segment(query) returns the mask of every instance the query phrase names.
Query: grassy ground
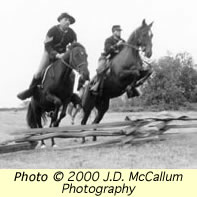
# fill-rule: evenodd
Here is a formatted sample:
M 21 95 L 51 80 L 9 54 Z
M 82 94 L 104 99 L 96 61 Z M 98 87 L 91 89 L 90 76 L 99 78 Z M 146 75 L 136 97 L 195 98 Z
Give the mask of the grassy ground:
M 55 150 L 50 147 L 50 140 L 47 141 L 48 146 L 45 150 L 38 148 L 35 150 L 4 154 L 0 154 L 0 168 L 197 168 L 197 133 L 194 128 L 194 132 L 187 135 L 178 134 L 175 136 L 169 137 L 163 141 L 156 141 L 132 145 L 119 146 L 95 148 L 89 148 L 70 150 Z M 11 136 L 8 134 L 14 130 L 18 130 L 26 128 L 25 117 L 25 111 L 7 111 L 0 112 L 1 142 Z M 138 112 L 134 113 L 107 113 L 103 121 L 104 122 L 122 121 L 126 115 L 137 118 L 150 117 L 154 117 L 158 115 L 158 113 L 150 112 Z M 81 143 L 81 139 L 57 139 L 56 141 L 59 147 L 62 147 L 72 145 L 77 145 Z M 173 112 L 177 115 L 188 115 L 191 117 L 197 117 L 197 112 Z M 62 122 L 61 126 L 68 124 L 70 124 L 70 120 L 67 118 Z M 92 143 L 91 138 L 87 138 L 87 143 Z M 99 138 L 98 141 L 106 140 L 103 138 Z M 184 132 L 189 131 L 185 129 Z

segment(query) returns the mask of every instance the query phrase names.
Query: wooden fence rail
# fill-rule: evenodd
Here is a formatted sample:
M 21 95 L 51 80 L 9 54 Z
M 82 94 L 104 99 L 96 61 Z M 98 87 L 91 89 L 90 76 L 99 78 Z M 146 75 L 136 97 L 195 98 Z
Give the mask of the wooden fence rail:
M 27 150 L 34 149 L 37 145 L 39 140 L 44 140 L 52 138 L 76 138 L 89 137 L 93 136 L 112 137 L 105 141 L 90 143 L 92 144 L 81 144 L 73 146 L 59 148 L 62 150 L 78 148 L 96 147 L 103 146 L 122 145 L 130 143 L 136 143 L 149 141 L 156 140 L 164 140 L 165 138 L 164 132 L 168 131 L 170 129 L 195 128 L 197 128 L 197 123 L 185 124 L 170 124 L 176 121 L 183 123 L 190 121 L 196 121 L 197 119 L 191 118 L 184 116 L 179 117 L 167 118 L 149 118 L 132 120 L 128 117 L 124 118 L 127 120 L 118 122 L 110 123 L 106 123 L 91 125 L 82 125 L 70 126 L 55 128 L 45 128 L 27 129 L 20 131 L 15 131 L 11 133 L 14 135 L 14 139 L 9 140 L 5 141 L 0 144 L 0 153 L 5 153 L 18 151 L 23 150 Z

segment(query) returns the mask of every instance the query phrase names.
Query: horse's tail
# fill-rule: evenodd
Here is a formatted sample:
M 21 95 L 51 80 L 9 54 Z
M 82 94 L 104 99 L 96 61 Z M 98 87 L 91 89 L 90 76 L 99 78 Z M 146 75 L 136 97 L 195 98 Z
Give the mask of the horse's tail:
M 31 102 L 29 104 L 26 117 L 27 123 L 30 128 L 37 128 L 38 127 L 36 119 L 35 111 L 35 107 L 33 106 L 32 99 Z
M 36 104 L 33 99 L 32 99 L 30 103 L 29 104 L 27 112 L 27 116 L 26 117 L 27 123 L 30 128 L 41 128 L 42 126 L 41 121 L 42 119 L 45 123 L 46 121 L 46 117 L 45 113 L 42 113 L 41 109 L 39 109 L 36 105 Z

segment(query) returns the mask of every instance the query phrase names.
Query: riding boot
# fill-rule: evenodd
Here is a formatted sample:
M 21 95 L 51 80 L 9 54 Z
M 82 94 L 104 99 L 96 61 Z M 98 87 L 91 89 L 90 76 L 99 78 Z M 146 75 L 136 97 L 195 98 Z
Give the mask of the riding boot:
M 138 90 L 137 91 L 136 87 L 133 87 L 129 85 L 128 87 L 127 85 L 126 91 L 128 99 L 129 98 L 136 97 L 140 96 L 140 94 Z
M 90 87 L 90 91 L 91 91 L 93 95 L 99 95 L 100 90 L 99 89 L 101 88 L 99 88 L 104 76 L 104 73 L 108 70 L 109 66 L 108 68 L 106 64 L 107 63 L 107 59 L 105 55 L 101 54 L 103 55 L 99 58 L 98 64 L 98 68 L 96 69 L 97 75 L 96 79 L 94 80 L 92 85 Z
M 98 91 L 100 83 L 100 81 L 98 81 L 94 84 L 93 84 L 91 88 L 90 87 L 90 91 L 95 95 L 98 95 Z
M 32 95 L 33 97 L 33 94 L 37 86 L 38 85 L 39 85 L 41 81 L 39 80 L 41 79 L 37 78 L 34 77 L 29 87 L 29 89 L 28 89 L 24 91 L 23 91 L 17 95 L 18 98 L 22 100 L 24 100 L 31 97 Z
M 101 80 L 101 76 L 97 76 L 96 82 L 94 82 L 90 88 L 90 91 L 93 93 L 91 94 L 98 95 L 99 93 L 99 88 Z

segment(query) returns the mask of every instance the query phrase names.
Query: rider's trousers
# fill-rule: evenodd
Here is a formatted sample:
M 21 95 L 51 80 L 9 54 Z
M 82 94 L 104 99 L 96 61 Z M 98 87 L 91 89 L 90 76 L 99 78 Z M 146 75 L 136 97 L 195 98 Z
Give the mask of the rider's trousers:
M 39 79 L 41 78 L 45 69 L 49 66 L 50 62 L 50 60 L 48 52 L 45 50 L 44 50 L 40 63 L 38 68 L 35 74 L 34 73 L 34 78 Z

